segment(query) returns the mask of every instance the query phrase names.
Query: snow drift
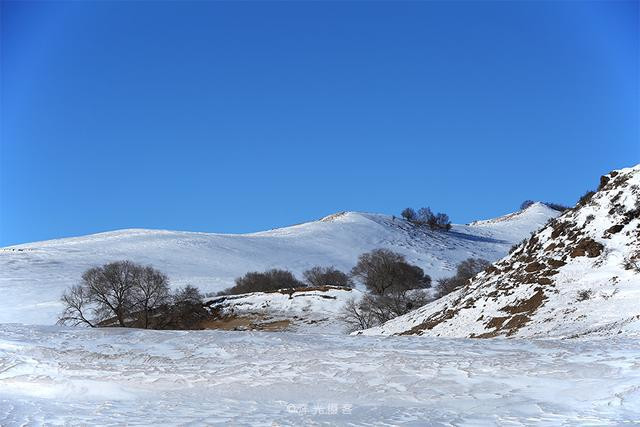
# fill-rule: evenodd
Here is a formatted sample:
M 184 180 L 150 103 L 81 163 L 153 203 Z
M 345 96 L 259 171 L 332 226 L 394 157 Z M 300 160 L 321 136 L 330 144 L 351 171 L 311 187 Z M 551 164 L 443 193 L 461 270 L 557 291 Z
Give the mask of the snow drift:
M 348 425 L 522 425 L 533 426 L 584 425 L 613 426 L 632 424 L 640 418 L 640 376 L 637 341 L 623 338 L 565 341 L 432 339 L 421 337 L 365 337 L 213 331 L 155 331 L 120 328 L 101 329 L 0 325 L 0 425 L 255 425 L 259 426 Z

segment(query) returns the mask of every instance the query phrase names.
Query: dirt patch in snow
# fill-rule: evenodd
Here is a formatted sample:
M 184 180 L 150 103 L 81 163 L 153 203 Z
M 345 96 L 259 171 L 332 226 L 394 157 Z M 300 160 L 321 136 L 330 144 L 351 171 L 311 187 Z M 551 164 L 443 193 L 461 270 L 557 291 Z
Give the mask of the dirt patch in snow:
M 232 331 L 243 330 L 274 331 L 283 331 L 289 328 L 291 321 L 287 319 L 277 320 L 268 319 L 257 315 L 231 315 L 225 317 L 213 320 L 209 320 L 202 322 L 201 327 L 204 329 L 212 329 Z
M 420 324 L 415 326 L 408 330 L 401 333 L 400 335 L 412 335 L 421 334 L 423 331 L 432 329 L 439 324 L 453 318 L 460 310 L 447 310 L 438 316 L 432 317 L 428 319 L 424 322 Z
M 528 299 L 516 301 L 517 302 L 513 305 L 506 306 L 500 309 L 502 311 L 507 312 L 511 314 L 522 313 L 526 313 L 531 314 L 537 310 L 542 304 L 546 297 L 544 293 L 541 289 L 537 289 L 535 293 Z

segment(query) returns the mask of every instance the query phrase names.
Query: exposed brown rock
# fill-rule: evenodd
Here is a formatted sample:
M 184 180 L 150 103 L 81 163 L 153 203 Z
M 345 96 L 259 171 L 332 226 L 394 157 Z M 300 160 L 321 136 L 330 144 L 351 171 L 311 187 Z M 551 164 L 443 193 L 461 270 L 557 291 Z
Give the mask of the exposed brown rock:
M 507 312 L 511 314 L 526 313 L 531 314 L 536 311 L 538 307 L 539 307 L 546 298 L 544 293 L 539 287 L 534 294 L 530 298 L 523 300 L 518 301 L 513 305 L 504 307 L 499 310 Z
M 510 336 L 514 334 L 522 327 L 531 320 L 530 317 L 525 314 L 518 314 L 512 318 L 505 324 L 504 328 L 509 330 L 505 336 Z
M 604 246 L 590 238 L 584 238 L 577 243 L 572 251 L 571 250 L 570 256 L 574 258 L 581 256 L 585 256 L 592 258 L 599 256 L 604 248 Z
M 474 334 L 470 335 L 470 338 L 493 338 L 497 336 L 498 336 L 498 330 L 494 331 L 484 333 L 477 335 Z
M 550 266 L 554 268 L 558 268 L 563 266 L 566 265 L 566 261 L 565 263 L 564 261 L 551 258 L 552 259 L 548 259 L 547 261 Z
M 557 222 L 553 227 L 553 231 L 550 237 L 554 239 L 558 237 L 569 228 L 570 224 L 567 222 Z
M 505 321 L 505 320 L 509 318 L 510 317 L 507 316 L 503 317 L 496 317 L 492 318 L 489 322 L 485 323 L 488 328 L 500 329 Z
M 419 334 L 424 331 L 432 329 L 439 324 L 454 317 L 460 310 L 454 309 L 448 309 L 443 313 L 439 313 L 439 315 L 432 316 L 422 323 L 417 325 L 410 329 L 399 334 L 401 335 L 414 335 Z
M 605 231 L 610 234 L 615 234 L 622 230 L 624 227 L 624 225 L 622 224 L 616 224 Z
M 543 269 L 544 267 L 544 265 L 539 262 L 536 261 L 529 264 L 525 267 L 525 271 L 528 272 L 535 272 Z

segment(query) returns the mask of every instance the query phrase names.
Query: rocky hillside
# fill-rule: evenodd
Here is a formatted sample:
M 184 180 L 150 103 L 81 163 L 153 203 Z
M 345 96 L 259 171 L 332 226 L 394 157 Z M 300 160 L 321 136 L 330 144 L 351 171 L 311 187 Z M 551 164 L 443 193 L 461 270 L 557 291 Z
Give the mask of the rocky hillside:
M 360 332 L 367 335 L 384 334 L 401 334 L 458 337 L 574 337 L 590 335 L 640 334 L 640 164 L 634 167 L 611 172 L 601 178 L 598 191 L 581 199 L 577 206 L 555 219 L 520 245 L 517 249 L 474 278 L 469 286 L 379 327 Z

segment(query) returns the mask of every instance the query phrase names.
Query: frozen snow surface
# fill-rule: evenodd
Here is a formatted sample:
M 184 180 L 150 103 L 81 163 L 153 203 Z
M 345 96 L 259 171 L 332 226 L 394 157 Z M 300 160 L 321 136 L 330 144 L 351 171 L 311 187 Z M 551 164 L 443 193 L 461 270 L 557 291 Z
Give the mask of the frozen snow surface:
M 400 252 L 411 262 L 420 266 L 435 279 L 451 274 L 458 262 L 471 256 L 494 261 L 505 255 L 510 247 L 559 213 L 541 204 L 535 204 L 524 211 L 502 218 L 470 225 L 455 225 L 450 233 L 428 231 L 387 215 L 350 212 L 335 214 L 317 221 L 265 232 L 237 235 L 133 229 L 19 245 L 0 250 L 0 323 L 53 324 L 61 310 L 59 299 L 64 289 L 78 281 L 83 271 L 90 267 L 122 259 L 152 265 L 166 273 L 175 287 L 191 283 L 206 292 L 219 291 L 233 284 L 234 279 L 248 272 L 277 268 L 289 269 L 299 277 L 303 271 L 315 265 L 332 265 L 344 271 L 350 270 L 361 253 L 380 247 Z
M 362 332 L 366 334 L 409 334 L 454 337 L 483 337 L 504 336 L 527 337 L 578 337 L 591 335 L 608 336 L 623 334 L 629 336 L 640 336 L 640 165 L 615 171 L 601 178 L 599 189 L 592 197 L 552 221 L 511 254 L 494 264 L 492 268 L 476 276 L 469 286 L 403 316 L 393 319 L 385 324 Z
M 0 425 L 233 425 L 403 425 L 466 426 L 496 425 L 519 426 L 633 425 L 640 422 L 640 366 L 638 341 L 626 338 L 578 340 L 481 340 L 420 337 L 371 337 L 255 332 L 197 331 L 147 331 L 128 329 L 80 329 L 11 325 L 0 326 Z

